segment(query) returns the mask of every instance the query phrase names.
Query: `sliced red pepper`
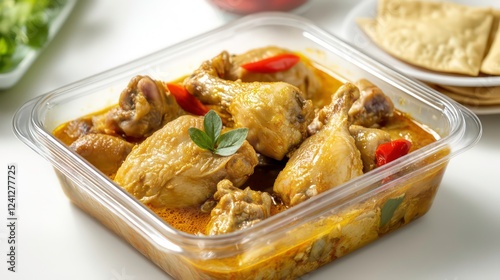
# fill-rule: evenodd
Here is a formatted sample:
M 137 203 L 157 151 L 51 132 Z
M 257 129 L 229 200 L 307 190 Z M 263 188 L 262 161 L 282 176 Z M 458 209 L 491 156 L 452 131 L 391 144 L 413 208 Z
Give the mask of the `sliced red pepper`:
M 381 144 L 377 147 L 375 154 L 376 166 L 378 167 L 397 159 L 407 154 L 411 147 L 411 142 L 405 139 L 401 138 L 402 139 L 397 139 L 392 141 Z
M 248 71 L 252 72 L 265 73 L 272 73 L 284 71 L 288 70 L 301 60 L 298 55 L 289 53 L 284 53 L 286 54 L 281 54 L 263 59 L 258 61 L 242 64 L 241 67 Z
M 166 83 L 167 87 L 170 92 L 174 97 L 181 108 L 187 112 L 195 115 L 199 115 L 203 116 L 210 110 L 195 97 L 192 95 L 181 85 L 173 83 Z

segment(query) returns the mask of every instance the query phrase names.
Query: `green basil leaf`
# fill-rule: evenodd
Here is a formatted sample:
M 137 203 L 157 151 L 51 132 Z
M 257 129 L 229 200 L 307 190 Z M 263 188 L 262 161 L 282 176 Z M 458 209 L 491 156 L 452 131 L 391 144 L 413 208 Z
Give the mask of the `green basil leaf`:
M 188 129 L 189 135 L 193 142 L 203 149 L 209 150 L 216 154 L 223 156 L 228 156 L 234 154 L 241 146 L 247 137 L 248 129 L 244 128 L 235 129 L 221 135 L 222 128 L 223 126 L 222 121 L 218 114 L 215 111 L 211 110 L 204 116 L 204 132 L 196 128 L 192 127 Z
M 220 118 L 216 112 L 212 110 L 211 110 L 205 115 L 204 120 L 204 128 L 205 132 L 209 137 L 212 141 L 212 147 L 214 147 L 222 129 L 222 122 Z
M 188 132 L 192 141 L 197 145 L 203 149 L 214 151 L 214 147 L 212 139 L 203 131 L 194 127 L 188 128 Z
M 248 128 L 238 128 L 225 133 L 220 136 L 217 142 L 217 147 L 215 153 L 222 156 L 227 156 L 235 153 L 241 146 L 245 140 L 247 136 L 248 132 Z
M 386 225 L 392 218 L 394 214 L 395 211 L 402 202 L 404 198 L 404 195 L 401 196 L 397 198 L 394 198 L 387 200 L 381 210 L 381 214 L 380 225 L 382 227 Z

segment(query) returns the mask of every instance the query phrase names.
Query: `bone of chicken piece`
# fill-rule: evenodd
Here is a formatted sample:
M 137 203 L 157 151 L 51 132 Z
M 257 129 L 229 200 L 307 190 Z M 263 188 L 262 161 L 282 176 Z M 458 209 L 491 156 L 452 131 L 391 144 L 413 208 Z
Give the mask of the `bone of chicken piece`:
M 191 126 L 203 130 L 203 117 L 184 115 L 168 123 L 134 148 L 118 170 L 114 181 L 143 203 L 149 203 L 156 207 L 185 207 L 199 205 L 209 198 L 215 193 L 218 182 L 224 179 L 228 179 L 236 186 L 241 186 L 253 172 L 258 162 L 257 154 L 246 140 L 235 154 L 228 156 L 220 156 L 199 147 L 191 140 L 188 131 Z
M 320 112 L 323 116 L 324 125 L 314 134 L 305 140 L 292 155 L 284 168 L 279 174 L 274 184 L 273 189 L 286 205 L 293 206 L 312 197 L 335 187 L 363 174 L 363 165 L 360 153 L 356 147 L 355 142 L 349 131 L 348 112 L 359 89 L 351 83 L 346 83 L 332 96 L 332 103 L 324 107 Z
M 115 174 L 120 166 L 135 145 L 118 137 L 102 134 L 88 134 L 83 136 L 82 136 L 72 143 L 69 147 L 72 149 L 88 161 L 103 173 L 112 178 Z
M 126 89 L 122 91 L 119 101 L 119 107 L 112 109 L 106 117 L 105 122 L 106 129 L 112 133 L 123 134 L 129 137 L 142 138 L 150 135 L 171 120 L 184 113 L 182 109 L 177 104 L 173 96 L 166 94 L 164 86 L 159 81 L 155 81 L 147 76 L 135 76 L 129 83 Z
M 228 106 L 235 95 L 239 94 L 242 90 L 239 86 L 235 86 L 235 82 L 226 78 L 226 73 L 228 73 L 232 67 L 229 53 L 225 51 L 210 60 L 205 61 L 188 77 L 184 80 L 183 84 L 187 91 L 199 99 L 202 103 L 224 107 Z
M 214 195 L 214 199 L 218 201 L 217 205 L 211 210 L 211 218 L 207 226 L 207 235 L 214 235 L 223 234 L 251 227 L 255 224 L 269 217 L 270 215 L 272 199 L 270 195 L 266 192 L 254 191 L 248 187 L 243 190 L 237 188 L 228 180 L 223 180 L 217 184 L 217 191 Z
M 185 88 L 206 104 L 215 105 L 219 107 L 218 111 L 227 112 L 230 116 L 230 121 L 226 120 L 223 122 L 233 127 L 245 127 L 249 129 L 247 140 L 260 153 L 274 159 L 281 160 L 307 137 L 307 125 L 312 120 L 314 112 L 312 101 L 304 99 L 302 92 L 296 87 L 290 84 L 282 82 L 254 82 L 248 83 L 223 79 L 224 73 L 229 69 L 228 58 L 223 58 L 229 55 L 225 52 L 219 56 L 209 61 L 204 62 L 200 68 L 190 77 L 184 81 Z
M 349 115 L 351 123 L 352 124 L 360 125 L 366 127 L 372 127 L 380 125 L 386 120 L 393 115 L 394 105 L 390 98 L 383 93 L 381 89 L 365 79 L 361 79 L 354 84 L 360 89 L 360 96 L 349 111 Z
M 363 170 L 365 173 L 375 168 L 376 164 L 375 155 L 377 147 L 381 144 L 391 141 L 391 137 L 389 133 L 383 130 L 375 128 L 367 128 L 362 126 L 356 125 L 352 125 L 348 128 L 351 134 L 355 140 L 356 146 L 360 152 L 364 167 Z

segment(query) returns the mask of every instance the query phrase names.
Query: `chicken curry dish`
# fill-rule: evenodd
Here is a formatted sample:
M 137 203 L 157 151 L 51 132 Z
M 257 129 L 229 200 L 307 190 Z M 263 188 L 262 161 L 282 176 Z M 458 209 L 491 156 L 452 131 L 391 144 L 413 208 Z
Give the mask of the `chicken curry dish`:
M 263 220 L 304 202 L 433 142 L 439 138 L 438 134 L 396 109 L 391 99 L 376 85 L 365 79 L 344 82 L 315 64 L 304 55 L 275 46 L 267 46 L 239 54 L 230 54 L 227 50 L 205 61 L 191 73 L 172 81 L 161 81 L 148 76 L 135 76 L 125 85 L 116 105 L 62 124 L 52 132 L 55 136 L 176 229 L 190 234 L 203 235 L 219 235 L 249 228 Z M 414 203 L 418 195 L 408 198 L 406 207 L 412 208 L 412 219 L 427 211 Z M 382 228 L 379 206 L 377 221 Z M 429 204 L 426 197 L 424 208 Z

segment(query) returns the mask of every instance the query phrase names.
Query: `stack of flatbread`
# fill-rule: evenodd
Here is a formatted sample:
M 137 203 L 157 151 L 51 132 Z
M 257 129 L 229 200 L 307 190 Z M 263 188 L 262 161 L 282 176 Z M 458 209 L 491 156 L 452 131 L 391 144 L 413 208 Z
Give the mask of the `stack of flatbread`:
M 470 76 L 479 76 L 500 75 L 500 10 L 495 10 L 489 7 L 471 7 L 449 2 L 417 0 L 378 0 L 377 18 L 358 18 L 357 22 L 361 29 L 382 49 L 393 56 L 407 63 L 432 71 Z M 481 106 L 500 105 L 500 87 L 474 88 L 439 85 L 431 85 L 436 89 L 458 101 L 467 105 Z

